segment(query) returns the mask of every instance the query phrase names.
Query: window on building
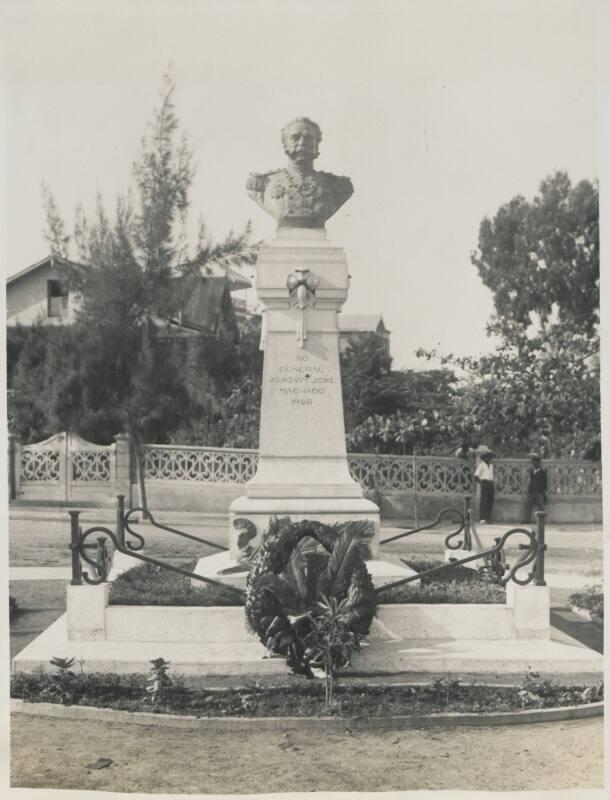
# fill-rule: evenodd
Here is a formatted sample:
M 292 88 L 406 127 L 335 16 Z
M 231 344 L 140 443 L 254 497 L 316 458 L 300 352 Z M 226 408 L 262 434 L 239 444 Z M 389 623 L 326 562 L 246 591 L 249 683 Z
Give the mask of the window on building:
M 47 287 L 48 311 L 48 317 L 57 317 L 66 316 L 68 309 L 68 290 L 66 285 L 62 282 L 58 280 L 47 280 Z

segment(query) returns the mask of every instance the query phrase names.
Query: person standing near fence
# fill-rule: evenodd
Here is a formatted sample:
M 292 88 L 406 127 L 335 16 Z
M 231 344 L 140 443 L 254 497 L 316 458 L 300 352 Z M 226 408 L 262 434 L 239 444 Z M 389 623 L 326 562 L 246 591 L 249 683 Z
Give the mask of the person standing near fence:
M 495 454 L 487 446 L 480 446 L 477 451 L 480 461 L 475 471 L 475 483 L 479 484 L 480 490 L 479 521 L 484 524 L 491 519 L 494 501 L 495 488 L 494 483 L 494 469 L 492 461 Z
M 530 453 L 531 463 L 528 472 L 528 481 L 525 522 L 529 525 L 534 509 L 544 511 L 547 500 L 548 482 L 548 477 L 546 469 L 541 465 L 541 457 L 539 453 Z

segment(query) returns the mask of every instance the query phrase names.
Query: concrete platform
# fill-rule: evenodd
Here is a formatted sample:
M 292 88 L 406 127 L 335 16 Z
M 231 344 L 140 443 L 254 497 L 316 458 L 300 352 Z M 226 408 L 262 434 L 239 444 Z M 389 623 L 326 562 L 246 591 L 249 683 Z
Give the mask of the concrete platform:
M 409 673 L 420 675 L 424 679 L 430 674 L 448 673 L 453 675 L 472 674 L 513 676 L 525 673 L 530 668 L 549 675 L 588 675 L 595 679 L 602 679 L 604 657 L 564 634 L 550 639 L 516 640 L 476 640 L 422 639 L 392 641 L 382 627 L 376 629 L 371 645 L 354 657 L 353 670 L 362 675 Z M 287 675 L 287 668 L 282 658 L 265 658 L 265 648 L 255 641 L 189 643 L 179 642 L 68 641 L 66 615 L 63 615 L 13 659 L 13 671 L 31 672 L 38 668 L 50 669 L 49 662 L 53 656 L 72 657 L 83 662 L 85 672 L 147 672 L 150 659 L 162 657 L 171 662 L 173 671 L 191 676 Z

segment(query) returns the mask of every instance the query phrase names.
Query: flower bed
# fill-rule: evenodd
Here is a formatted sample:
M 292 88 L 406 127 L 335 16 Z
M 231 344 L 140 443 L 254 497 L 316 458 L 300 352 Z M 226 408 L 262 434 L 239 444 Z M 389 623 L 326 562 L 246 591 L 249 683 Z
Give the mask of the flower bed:
M 109 605 L 221 606 L 243 606 L 243 602 L 235 592 L 216 586 L 203 584 L 199 587 L 192 587 L 188 577 L 145 564 L 136 566 L 117 577 L 110 587 Z M 506 595 L 504 588 L 483 581 L 475 571 L 460 567 L 453 567 L 434 579 L 422 579 L 421 586 L 409 584 L 382 593 L 379 597 L 383 604 L 414 603 L 491 603 L 504 604 Z M 407 562 L 414 570 L 422 571 L 441 565 L 441 561 L 419 560 L 415 559 Z M 182 565 L 185 570 L 193 571 L 196 561 Z
M 459 679 L 442 678 L 426 685 L 411 686 L 351 684 L 337 685 L 335 689 L 335 701 L 329 709 L 325 703 L 324 685 L 317 682 L 296 683 L 291 686 L 250 686 L 246 688 L 214 691 L 187 686 L 179 676 L 173 676 L 154 702 L 145 699 L 151 682 L 142 674 L 73 674 L 61 677 L 58 673 L 39 673 L 17 673 L 11 677 L 11 696 L 28 701 L 135 711 L 192 715 L 206 717 L 228 716 L 233 717 L 314 717 L 323 715 L 383 717 L 417 715 L 448 712 L 501 712 L 535 708 L 547 708 L 571 706 L 593 703 L 603 699 L 603 684 L 564 686 L 540 679 L 536 673 L 531 673 L 517 686 L 484 686 L 471 683 L 462 684 Z

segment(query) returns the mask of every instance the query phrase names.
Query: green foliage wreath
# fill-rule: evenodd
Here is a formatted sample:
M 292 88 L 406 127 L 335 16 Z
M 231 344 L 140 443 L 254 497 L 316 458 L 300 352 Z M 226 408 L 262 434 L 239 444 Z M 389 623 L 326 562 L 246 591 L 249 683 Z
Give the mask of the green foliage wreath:
M 330 600 L 338 611 L 333 642 L 328 642 L 334 668 L 347 666 L 353 649 L 359 649 L 360 642 L 368 632 L 376 610 L 376 594 L 364 561 L 374 530 L 370 521 L 352 521 L 331 526 L 308 520 L 292 523 L 290 519 L 273 517 L 264 535 L 260 549 L 253 561 L 247 580 L 246 615 L 249 626 L 271 653 L 285 656 L 293 672 L 311 677 L 316 666 L 316 653 L 311 644 Z

